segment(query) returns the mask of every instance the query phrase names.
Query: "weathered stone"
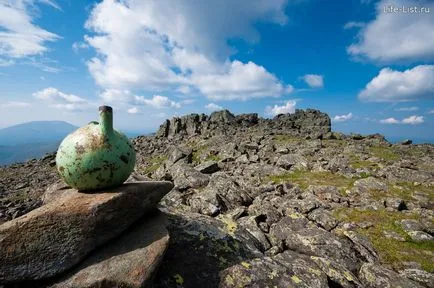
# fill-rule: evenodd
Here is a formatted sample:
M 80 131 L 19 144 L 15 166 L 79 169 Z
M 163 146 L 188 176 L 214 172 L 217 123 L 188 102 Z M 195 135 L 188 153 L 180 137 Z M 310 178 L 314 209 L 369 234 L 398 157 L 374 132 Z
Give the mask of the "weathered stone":
M 216 172 L 219 171 L 219 167 L 217 162 L 213 161 L 206 161 L 196 166 L 195 169 L 202 173 L 207 174 L 211 174 Z
M 308 218 L 312 221 L 316 222 L 319 226 L 329 231 L 333 229 L 337 226 L 338 222 L 329 212 L 323 209 L 316 209 L 314 210 L 308 214 Z
M 423 286 L 406 278 L 401 276 L 397 273 L 392 270 L 386 268 L 377 264 L 371 263 L 364 263 L 360 269 L 359 274 L 359 280 L 368 288 L 393 288 L 397 287 L 406 288 L 419 288 Z
M 378 179 L 377 179 L 373 177 L 369 177 L 367 178 L 361 179 L 354 182 L 354 187 L 358 189 L 362 192 L 376 191 L 379 192 L 384 191 L 384 192 L 388 191 L 388 189 L 387 184 Z
M 419 231 L 423 230 L 423 226 L 422 225 L 418 220 L 410 219 L 404 219 L 400 221 L 396 221 L 396 224 L 402 227 L 403 230 L 407 232 L 415 231 Z
M 434 287 L 434 275 L 433 273 L 429 273 L 423 270 L 417 269 L 406 269 L 400 272 L 401 275 L 407 278 L 417 282 L 427 287 Z
M 365 236 L 361 234 L 357 233 L 353 231 L 343 231 L 343 234 L 346 236 L 353 242 L 354 246 L 353 246 L 355 250 L 359 253 L 366 262 L 374 262 L 378 261 L 379 258 L 372 244 L 369 239 Z
M 287 248 L 305 254 L 334 259 L 335 261 L 339 262 L 353 272 L 360 267 L 360 262 L 351 246 L 351 242 L 347 239 L 338 237 L 335 235 L 323 229 L 319 228 L 305 218 L 301 214 L 290 217 L 284 217 L 277 223 L 271 226 L 270 231 L 270 238 L 271 244 L 275 245 L 279 243 L 279 241 L 284 241 Z
M 318 269 L 317 265 L 304 255 L 299 254 L 292 251 L 286 251 L 273 257 L 266 257 L 246 260 L 236 265 L 230 267 L 220 273 L 220 282 L 219 287 L 223 287 L 227 288 L 238 287 L 303 287 L 308 288 L 312 287 L 325 288 L 329 287 L 326 275 Z
M 0 257 L 2 261 L 0 268 L 0 282 L 8 282 L 47 278 L 69 269 L 80 261 L 91 251 L 119 234 L 145 213 L 153 209 L 160 200 L 174 186 L 169 182 L 141 182 L 125 184 L 116 188 L 92 193 L 81 193 L 74 189 L 69 189 L 62 192 L 56 200 L 48 200 L 47 204 L 20 217 L 0 225 Z
M 257 239 L 260 244 L 261 242 L 261 249 L 259 249 L 263 252 L 269 249 L 271 246 L 267 238 L 266 238 L 264 234 L 258 226 L 255 219 L 257 217 L 251 216 L 247 216 L 249 217 L 244 217 L 240 218 L 237 222 L 242 226 Z
M 260 246 L 256 239 L 247 231 L 229 218 L 221 216 L 220 220 L 198 214 L 188 213 L 177 214 L 170 214 L 168 228 L 170 236 L 170 244 L 155 280 L 154 287 L 156 288 L 184 286 L 185 287 L 218 287 L 220 271 L 239 263 L 248 259 L 263 257 L 258 248 Z
M 405 237 L 404 237 L 398 233 L 394 231 L 383 231 L 384 236 L 387 238 L 396 240 L 401 242 L 405 242 L 406 241 Z
M 429 234 L 422 231 L 411 231 L 407 233 L 411 238 L 412 240 L 416 242 L 427 241 L 433 241 L 434 239 L 434 237 Z
M 89 257 L 52 286 L 54 288 L 62 288 L 99 287 L 103 288 L 120 287 L 148 287 L 152 285 L 152 280 L 168 246 L 169 242 L 169 234 L 165 227 L 166 225 L 165 217 L 160 213 L 141 219 L 123 234 L 105 246 L 91 253 Z
M 177 163 L 171 167 L 169 171 L 172 176 L 174 180 L 175 187 L 176 187 L 180 190 L 185 190 L 189 188 L 197 188 L 202 187 L 207 185 L 209 181 L 209 175 L 204 174 L 198 171 L 192 167 L 187 165 L 183 163 Z

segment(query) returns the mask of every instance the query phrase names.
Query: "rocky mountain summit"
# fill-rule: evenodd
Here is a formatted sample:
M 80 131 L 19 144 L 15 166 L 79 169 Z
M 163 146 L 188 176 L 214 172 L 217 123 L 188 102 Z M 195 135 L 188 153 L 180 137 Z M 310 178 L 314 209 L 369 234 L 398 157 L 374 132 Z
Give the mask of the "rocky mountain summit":
M 331 131 L 330 117 L 320 111 L 307 109 L 265 120 L 254 114 L 234 115 L 227 110 L 215 112 L 210 115 L 193 114 L 166 120 L 160 127 L 155 136 L 141 136 L 133 140 L 137 156 L 136 168 L 132 178 L 171 181 L 174 186 L 158 205 L 167 218 L 168 244 L 164 257 L 157 257 L 161 262 L 152 277 L 154 287 L 434 287 L 434 145 L 414 145 L 409 141 L 392 145 L 381 135 L 346 135 Z M 59 181 L 51 154 L 42 159 L 0 168 L 0 219 L 5 222 L 2 226 L 41 205 L 41 196 L 50 185 Z M 74 277 L 59 283 L 58 287 L 91 287 L 83 282 L 72 280 L 100 273 L 102 265 L 80 270 Z M 98 283 L 103 287 L 116 287 L 116 279 Z M 121 275 L 141 275 L 140 263 L 131 274 L 125 272 Z M 114 266 L 109 266 L 113 275 L 118 275 Z M 85 260 L 84 264 L 97 260 Z M 110 221 L 121 221 L 115 217 Z

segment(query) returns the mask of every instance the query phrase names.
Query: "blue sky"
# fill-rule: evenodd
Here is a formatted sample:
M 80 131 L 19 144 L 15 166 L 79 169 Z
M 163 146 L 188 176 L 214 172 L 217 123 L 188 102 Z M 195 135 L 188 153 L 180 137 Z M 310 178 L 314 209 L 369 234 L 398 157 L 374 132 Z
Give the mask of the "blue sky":
M 0 119 L 0 128 L 35 120 L 64 120 L 79 126 L 97 118 L 97 107 L 103 103 L 115 108 L 115 127 L 125 130 L 143 132 L 155 130 L 166 118 L 189 113 L 208 113 L 225 107 L 236 114 L 256 112 L 264 117 L 272 117 L 279 113 L 291 113 L 297 108 L 314 108 L 329 113 L 335 131 L 372 133 L 413 138 L 434 139 L 434 2 L 413 0 L 348 0 L 326 1 L 317 0 L 199 1 L 141 1 L 137 0 L 109 1 L 0 0 Z

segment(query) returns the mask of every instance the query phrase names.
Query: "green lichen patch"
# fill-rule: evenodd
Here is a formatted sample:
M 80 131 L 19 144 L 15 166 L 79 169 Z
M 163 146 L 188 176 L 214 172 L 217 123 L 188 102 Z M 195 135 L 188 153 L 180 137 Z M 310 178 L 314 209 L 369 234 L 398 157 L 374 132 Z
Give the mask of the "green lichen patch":
M 278 135 L 274 135 L 273 138 L 273 142 L 276 144 L 286 144 L 297 143 L 304 140 L 304 139 L 295 136 L 284 134 L 280 134 Z
M 147 175 L 154 173 L 163 163 L 165 161 L 168 159 L 167 156 L 157 156 L 152 158 L 147 161 L 149 164 L 141 171 Z
M 383 210 L 374 211 L 370 210 L 350 209 L 342 208 L 334 212 L 335 217 L 343 221 L 359 223 L 364 222 L 370 222 L 375 225 L 366 229 L 358 229 L 358 232 L 367 236 L 371 241 L 380 257 L 382 262 L 392 265 L 395 269 L 403 269 L 403 262 L 416 262 L 421 264 L 422 268 L 430 273 L 434 272 L 434 264 L 431 260 L 434 253 L 434 243 L 430 241 L 414 242 L 401 227 L 396 224 L 395 221 L 406 219 L 419 219 L 420 216 L 413 214 L 404 214 L 398 211 L 395 212 Z M 385 237 L 383 231 L 392 231 L 400 235 L 405 238 L 404 242 L 394 239 Z
M 350 154 L 349 157 L 349 164 L 352 168 L 357 169 L 366 168 L 374 170 L 379 169 L 379 165 L 377 163 L 365 160 L 361 160 L 360 156 L 359 156 L 355 154 Z
M 381 145 L 377 146 L 373 146 L 369 148 L 369 151 L 372 156 L 382 159 L 386 161 L 395 161 L 400 159 L 398 158 L 400 158 L 398 153 L 396 153 L 395 149 L 392 147 Z
M 210 151 L 209 147 L 207 144 L 203 144 L 194 148 L 192 155 L 192 160 L 193 164 L 198 164 L 202 162 L 210 161 L 214 161 L 218 162 L 222 159 L 217 155 L 211 154 Z

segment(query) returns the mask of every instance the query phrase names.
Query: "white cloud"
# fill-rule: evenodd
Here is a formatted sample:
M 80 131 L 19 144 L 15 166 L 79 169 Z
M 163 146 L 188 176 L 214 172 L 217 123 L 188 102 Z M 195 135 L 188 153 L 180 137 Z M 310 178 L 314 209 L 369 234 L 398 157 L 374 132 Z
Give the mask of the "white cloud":
M 87 102 L 85 99 L 80 97 L 73 94 L 66 94 L 53 87 L 49 87 L 34 93 L 32 95 L 38 99 L 45 100 L 62 100 L 69 103 L 82 103 Z
M 0 67 L 5 67 L 13 65 L 15 62 L 13 60 L 9 59 L 4 59 L 0 58 Z
M 418 116 L 414 115 L 407 118 L 402 119 L 404 120 L 399 120 L 392 117 L 378 121 L 383 124 L 409 124 L 413 125 L 420 124 L 424 123 L 424 119 L 423 116 Z
M 59 36 L 55 34 L 43 29 L 32 23 L 34 19 L 33 18 L 35 13 L 30 13 L 30 8 L 35 8 L 35 2 L 41 2 L 57 8 L 59 8 L 55 2 L 46 0 L 42 1 L 31 0 L 21 1 L 14 1 L 0 0 L 0 55 L 5 57 L 18 58 L 34 55 L 40 55 L 48 50 L 45 42 L 54 41 L 60 38 Z
M 223 110 L 223 107 L 220 106 L 214 103 L 210 103 L 206 105 L 205 104 L 205 108 L 211 111 L 214 111 Z
M 89 47 L 90 46 L 86 43 L 82 42 L 74 42 L 72 46 L 73 51 L 76 53 L 81 49 L 88 49 Z
M 376 18 L 360 30 L 357 42 L 352 44 L 347 48 L 347 52 L 351 55 L 369 59 L 373 61 L 380 62 L 406 61 L 413 62 L 424 60 L 434 60 L 434 18 L 432 14 L 434 11 L 434 2 L 430 1 L 406 0 L 381 0 L 376 5 Z M 383 11 L 386 8 L 391 6 L 396 7 L 415 7 L 429 9 L 430 13 L 392 13 Z
M 295 113 L 296 101 L 294 100 L 289 100 L 285 103 L 286 104 L 281 106 L 277 105 L 272 106 L 274 107 L 268 106 L 265 109 L 265 113 L 270 116 L 275 116 L 279 114 Z
M 180 108 L 181 104 L 177 102 L 170 100 L 168 97 L 159 95 L 154 95 L 151 99 L 147 99 L 142 96 L 135 96 L 138 103 L 143 103 L 146 105 L 148 105 L 158 109 L 165 108 Z
M 49 104 L 50 107 L 62 110 L 75 111 L 79 111 L 88 109 L 92 108 L 96 106 L 96 104 L 89 101 L 83 98 L 73 94 L 67 94 L 53 87 L 49 87 L 42 90 L 36 92 L 32 94 L 35 98 L 43 101 Z
M 199 90 L 210 99 L 215 100 L 233 100 L 237 99 L 241 100 L 245 100 L 253 98 L 272 97 L 279 96 L 293 90 L 293 87 L 289 85 L 286 87 L 272 74 L 267 71 L 264 67 L 259 66 L 252 62 L 245 64 L 236 60 L 231 63 L 230 68 L 227 72 L 220 74 L 206 75 L 196 76 L 192 77 Z
M 383 119 L 379 121 L 380 123 L 385 124 L 399 124 L 400 122 L 400 121 L 392 117 L 391 118 Z
M 422 99 L 429 99 L 434 98 L 434 65 L 420 65 L 402 72 L 386 68 L 382 69 L 379 74 L 368 83 L 363 91 L 358 94 L 360 100 L 372 102 L 397 102 L 414 101 Z
M 2 106 L 5 107 L 29 107 L 31 104 L 28 102 L 14 101 L 10 101 L 8 102 L 3 104 Z
M 119 2 L 107 0 L 95 5 L 85 27 L 96 34 L 85 37 L 85 42 L 96 50 L 97 55 L 87 62 L 89 70 L 98 85 L 106 89 L 119 89 L 153 91 L 178 91 L 186 94 L 197 90 L 210 99 L 226 99 L 230 100 L 280 96 L 293 90 L 292 86 L 285 84 L 263 67 L 253 62 L 242 63 L 236 60 L 229 60 L 233 50 L 227 43 L 230 38 L 241 38 L 251 43 L 259 41 L 259 35 L 254 26 L 255 22 L 264 21 L 283 25 L 288 21 L 284 12 L 286 0 L 260 0 L 253 6 L 248 0 L 236 1 L 214 1 L 176 2 L 127 0 Z
M 433 109 L 428 112 L 430 114 L 434 114 L 434 109 Z
M 353 118 L 353 114 L 351 112 L 345 115 L 336 115 L 333 119 L 334 122 L 344 122 L 352 119 Z
M 352 22 L 347 22 L 344 26 L 343 28 L 346 29 L 357 28 L 361 28 L 365 26 L 365 23 L 364 22 L 360 22 L 350 21 Z
M 184 94 L 189 94 L 191 92 L 191 88 L 188 86 L 185 85 L 181 86 L 176 90 Z
M 130 114 L 135 114 L 139 113 L 139 109 L 136 107 L 131 107 L 133 108 L 130 108 L 126 111 Z
M 395 111 L 404 112 L 411 111 L 415 111 L 419 110 L 419 107 L 413 106 L 411 107 L 403 107 L 395 109 Z
M 321 88 L 324 86 L 323 79 L 324 78 L 323 75 L 309 74 L 305 75 L 301 78 L 312 88 Z
M 402 124 L 412 124 L 412 125 L 424 123 L 424 119 L 423 116 L 418 116 L 415 115 L 411 116 L 402 120 Z

